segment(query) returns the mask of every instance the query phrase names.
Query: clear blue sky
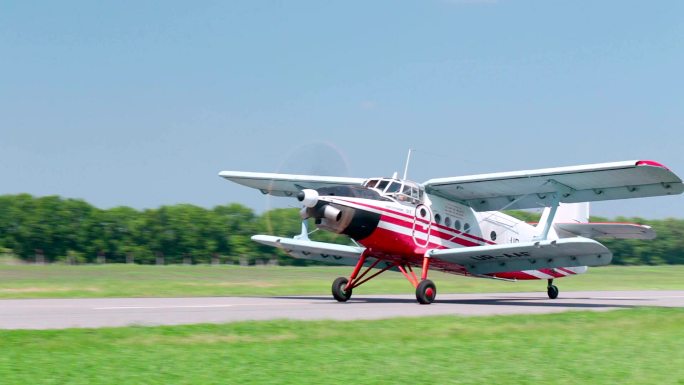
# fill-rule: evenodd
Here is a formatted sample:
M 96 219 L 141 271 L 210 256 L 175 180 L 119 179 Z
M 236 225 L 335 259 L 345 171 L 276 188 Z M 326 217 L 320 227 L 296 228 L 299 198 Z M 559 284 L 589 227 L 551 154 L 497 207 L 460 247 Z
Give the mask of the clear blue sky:
M 655 159 L 684 177 L 684 1 L 531 1 L 497 0 L 371 1 L 186 1 L 135 1 L 3 1 L 0 6 L 0 194 L 21 192 L 82 198 L 102 208 L 125 205 L 143 209 L 184 202 L 207 207 L 237 201 L 259 211 L 283 203 L 218 178 L 219 170 L 313 173 L 366 177 L 401 172 L 408 147 L 416 149 L 408 177 L 418 181 L 439 177 L 633 159 Z M 611 217 L 617 215 L 684 218 L 684 196 L 593 204 L 593 213 Z

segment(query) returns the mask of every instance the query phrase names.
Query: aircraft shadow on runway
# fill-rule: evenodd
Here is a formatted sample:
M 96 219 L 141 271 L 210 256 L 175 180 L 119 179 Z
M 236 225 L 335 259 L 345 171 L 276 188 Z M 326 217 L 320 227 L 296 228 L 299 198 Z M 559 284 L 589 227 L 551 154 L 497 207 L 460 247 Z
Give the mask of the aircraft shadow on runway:
M 585 308 L 590 309 L 603 308 L 633 308 L 640 305 L 602 304 L 593 302 L 589 303 L 566 302 L 561 299 L 551 300 L 544 298 L 514 297 L 509 297 L 505 298 L 462 299 L 438 299 L 432 305 L 452 304 L 453 305 L 473 305 L 496 306 L 536 307 Z M 332 298 L 309 296 L 279 296 L 275 298 L 294 300 L 294 299 L 319 301 L 323 303 L 337 304 L 341 305 L 359 303 L 365 303 L 386 304 L 397 303 L 416 304 L 416 300 L 412 298 L 378 298 L 374 297 L 370 298 L 360 297 L 350 299 L 347 303 L 338 303 Z M 599 298 L 570 298 L 573 300 L 584 300 L 599 301 L 603 299 Z M 628 301 L 631 299 L 615 299 L 611 298 L 610 301 Z

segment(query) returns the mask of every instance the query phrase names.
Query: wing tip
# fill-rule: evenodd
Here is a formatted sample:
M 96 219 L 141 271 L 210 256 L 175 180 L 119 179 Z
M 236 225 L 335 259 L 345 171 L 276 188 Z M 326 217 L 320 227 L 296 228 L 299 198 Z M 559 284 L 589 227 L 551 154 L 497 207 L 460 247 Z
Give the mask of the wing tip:
M 635 166 L 648 166 L 659 167 L 669 171 L 671 171 L 670 169 L 661 163 L 656 161 L 650 160 L 640 160 L 636 161 Z

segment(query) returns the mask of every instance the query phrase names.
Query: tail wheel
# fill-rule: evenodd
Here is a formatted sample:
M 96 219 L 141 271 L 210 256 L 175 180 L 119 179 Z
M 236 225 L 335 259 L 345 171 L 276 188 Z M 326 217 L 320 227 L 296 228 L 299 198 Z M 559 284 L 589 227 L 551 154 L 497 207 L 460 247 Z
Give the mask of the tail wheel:
M 345 302 L 351 298 L 352 294 L 352 289 L 345 290 L 345 288 L 349 282 L 347 278 L 343 277 L 339 277 L 333 282 L 332 287 L 332 294 L 335 299 L 339 302 Z
M 421 304 L 431 304 L 434 300 L 437 293 L 435 284 L 430 280 L 425 280 L 421 281 L 418 285 L 416 289 L 416 297 L 417 301 Z
M 554 285 L 550 285 L 549 287 L 548 285 L 547 291 L 548 297 L 551 299 L 555 299 L 558 297 L 559 293 L 559 289 Z

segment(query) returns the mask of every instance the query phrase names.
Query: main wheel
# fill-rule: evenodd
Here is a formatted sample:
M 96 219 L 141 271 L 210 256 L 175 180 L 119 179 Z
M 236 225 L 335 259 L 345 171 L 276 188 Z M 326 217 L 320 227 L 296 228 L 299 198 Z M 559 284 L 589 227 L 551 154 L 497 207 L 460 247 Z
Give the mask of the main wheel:
M 558 297 L 559 293 L 559 289 L 554 285 L 550 285 L 549 287 L 548 285 L 547 291 L 548 297 L 551 299 L 555 299 Z
M 344 277 L 339 277 L 333 282 L 332 287 L 332 294 L 335 299 L 339 302 L 345 302 L 351 298 L 352 294 L 352 289 L 346 290 L 345 292 L 345 288 L 348 283 L 348 279 Z
M 435 298 L 437 293 L 435 284 L 429 280 L 424 280 L 419 283 L 416 289 L 416 297 L 417 301 L 421 304 L 429 304 L 433 302 Z

